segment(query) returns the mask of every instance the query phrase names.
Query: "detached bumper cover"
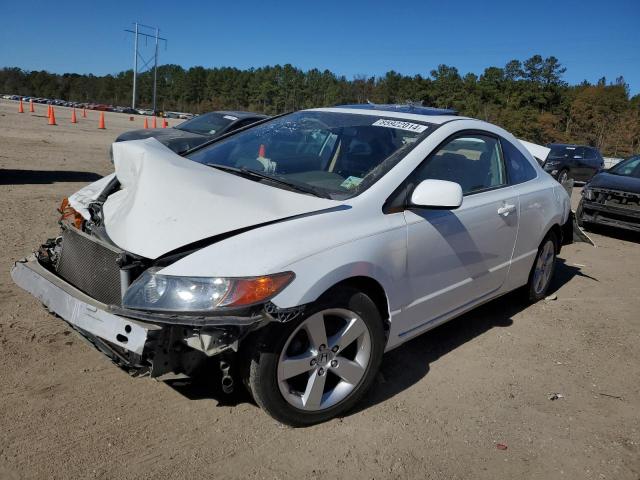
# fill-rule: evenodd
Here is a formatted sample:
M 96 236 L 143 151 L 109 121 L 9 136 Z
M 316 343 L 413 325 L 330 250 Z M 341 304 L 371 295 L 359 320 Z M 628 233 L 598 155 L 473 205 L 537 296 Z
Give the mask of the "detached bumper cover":
M 118 365 L 138 374 L 148 373 L 155 378 L 170 372 L 191 374 L 206 358 L 231 350 L 237 351 L 238 342 L 249 332 L 269 321 L 288 321 L 293 313 L 286 311 L 265 312 L 261 315 L 254 314 L 246 317 L 230 315 L 204 319 L 196 317 L 185 318 L 162 315 L 156 319 L 152 313 L 135 312 L 100 303 L 76 288 L 44 267 L 33 256 L 15 264 L 10 273 L 15 283 L 41 301 L 49 310 L 66 321 L 99 350 L 109 357 Z M 130 312 L 143 318 L 131 318 Z
M 16 284 L 40 300 L 52 312 L 56 314 L 75 327 L 123 349 L 141 355 L 149 336 L 150 332 L 162 330 L 161 326 L 146 322 L 140 322 L 112 314 L 106 311 L 108 306 L 94 300 L 42 267 L 35 258 L 32 257 L 26 260 L 17 262 L 11 270 L 11 276 Z

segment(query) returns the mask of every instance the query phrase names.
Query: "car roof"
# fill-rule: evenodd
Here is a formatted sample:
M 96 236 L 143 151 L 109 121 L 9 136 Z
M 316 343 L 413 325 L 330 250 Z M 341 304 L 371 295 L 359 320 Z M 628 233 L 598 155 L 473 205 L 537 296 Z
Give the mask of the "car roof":
M 582 147 L 587 148 L 596 149 L 596 147 L 594 147 L 586 145 L 575 144 L 555 143 L 550 143 L 546 145 L 548 146 L 546 147 Z
M 419 112 L 415 110 L 411 112 L 403 109 L 384 109 L 378 108 L 374 105 L 365 105 L 354 108 L 351 106 L 343 106 L 311 109 L 307 111 L 315 111 L 341 113 L 367 115 L 374 115 L 407 120 L 414 120 L 426 122 L 434 124 L 442 124 L 454 120 L 469 119 L 466 117 L 462 117 L 457 115 L 440 113 L 436 114 L 430 114 L 423 112 Z M 412 107 L 425 109 L 426 107 Z
M 421 106 L 422 105 L 402 104 L 377 104 L 369 103 L 367 104 L 358 104 L 338 105 L 337 108 L 344 108 L 368 110 L 385 111 L 397 112 L 424 115 L 458 115 L 457 111 L 453 109 L 446 109 Z

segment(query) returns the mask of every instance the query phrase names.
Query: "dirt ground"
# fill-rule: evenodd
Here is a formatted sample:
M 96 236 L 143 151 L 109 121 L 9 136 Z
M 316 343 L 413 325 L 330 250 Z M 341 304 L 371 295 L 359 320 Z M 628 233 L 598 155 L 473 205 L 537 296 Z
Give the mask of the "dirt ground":
M 47 126 L 46 108 L 38 104 L 36 114 L 18 114 L 16 102 L 0 101 L 0 203 L 3 209 L 0 226 L 0 479 L 141 478 L 349 478 L 494 479 L 499 478 L 640 479 L 640 237 L 606 231 L 591 234 L 598 248 L 579 243 L 563 248 L 552 290 L 558 297 L 525 307 L 514 294 L 498 299 L 387 354 L 379 377 L 365 401 L 350 415 L 312 428 L 292 429 L 279 425 L 241 394 L 227 400 L 215 385 L 170 384 L 145 378 L 132 378 L 75 335 L 66 324 L 47 313 L 39 302 L 13 285 L 8 273 L 13 261 L 29 254 L 41 241 L 57 233 L 55 210 L 63 197 L 112 170 L 107 154 L 109 143 L 124 130 L 142 127 L 143 117 L 106 113 L 106 130 L 97 130 L 97 111 L 71 125 L 69 108 L 56 108 L 58 126 Z M 564 398 L 548 400 L 551 393 L 560 393 Z

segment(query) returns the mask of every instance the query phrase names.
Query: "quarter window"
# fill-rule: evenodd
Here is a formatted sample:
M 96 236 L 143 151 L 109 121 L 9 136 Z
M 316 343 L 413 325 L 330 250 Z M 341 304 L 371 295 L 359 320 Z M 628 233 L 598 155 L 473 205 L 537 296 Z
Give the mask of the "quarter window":
M 506 176 L 499 143 L 495 138 L 482 135 L 465 135 L 454 139 L 442 146 L 421 165 L 416 172 L 416 183 L 428 179 L 434 179 L 452 181 L 461 185 L 463 194 L 469 194 L 502 186 L 506 183 Z
M 508 170 L 509 178 L 511 184 L 518 184 L 536 178 L 536 172 L 534 168 L 523 154 L 515 146 L 505 139 L 501 139 L 502 149 L 505 158 L 505 162 Z

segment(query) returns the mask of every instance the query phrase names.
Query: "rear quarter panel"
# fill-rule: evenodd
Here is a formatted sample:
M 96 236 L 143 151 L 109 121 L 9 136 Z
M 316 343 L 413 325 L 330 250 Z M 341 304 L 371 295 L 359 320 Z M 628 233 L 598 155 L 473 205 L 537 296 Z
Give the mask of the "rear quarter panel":
M 539 246 L 543 239 L 554 225 L 562 226 L 568 217 L 570 209 L 570 204 L 568 196 L 562 186 L 544 172 L 540 172 L 537 179 L 518 185 L 519 194 L 520 221 L 509 275 L 506 290 L 512 290 L 526 284 Z

